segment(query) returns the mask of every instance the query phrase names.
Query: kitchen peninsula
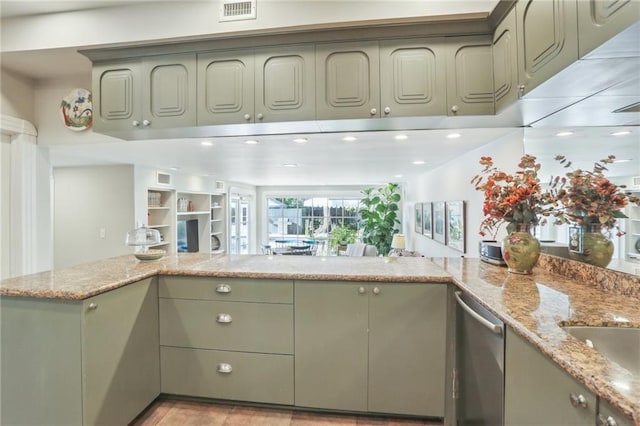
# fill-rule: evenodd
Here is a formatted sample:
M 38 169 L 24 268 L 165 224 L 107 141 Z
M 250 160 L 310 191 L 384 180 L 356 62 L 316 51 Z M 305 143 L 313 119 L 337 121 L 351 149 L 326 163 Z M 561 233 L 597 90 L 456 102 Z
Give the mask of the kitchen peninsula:
M 486 264 L 474 259 L 450 258 L 364 258 L 291 256 L 235 256 L 200 254 L 177 254 L 152 262 L 138 262 L 131 256 L 123 256 L 69 268 L 8 279 L 0 282 L 2 309 L 2 423 L 28 423 L 38 419 L 35 407 L 50 409 L 52 413 L 77 416 L 64 418 L 67 424 L 93 424 L 111 414 L 105 412 L 115 387 L 130 380 L 132 372 L 121 383 L 114 379 L 103 393 L 93 393 L 103 405 L 85 399 L 94 379 L 90 355 L 107 358 L 96 371 L 101 375 L 111 364 L 109 358 L 125 359 L 131 346 L 152 358 L 141 363 L 156 371 L 138 394 L 148 395 L 141 408 L 117 407 L 132 418 L 160 393 L 204 396 L 203 392 L 219 392 L 180 381 L 170 362 L 202 362 L 202 358 L 230 352 L 213 350 L 188 351 L 180 347 L 181 331 L 192 342 L 207 338 L 186 329 L 188 317 L 182 316 L 179 304 L 188 303 L 187 311 L 194 314 L 212 302 L 229 309 L 237 307 L 260 309 L 261 327 L 293 321 L 315 328 L 303 309 L 311 309 L 302 297 L 309 292 L 320 305 L 323 301 L 313 289 L 353 287 L 353 292 L 367 297 L 370 311 L 376 298 L 391 294 L 395 288 L 434 289 L 421 299 L 446 296 L 446 309 L 451 309 L 452 288 L 468 294 L 506 323 L 508 333 L 523 339 L 531 348 L 548 359 L 594 397 L 618 411 L 618 424 L 640 424 L 640 377 L 610 361 L 563 330 L 565 325 L 640 327 L 639 291 L 624 295 L 604 291 L 591 284 L 549 273 L 538 267 L 531 276 L 511 275 L 503 268 Z M 275 371 L 288 371 L 289 376 L 275 375 L 268 379 L 279 380 L 266 394 L 276 396 L 275 404 L 334 409 L 333 402 L 321 399 L 322 395 L 299 394 L 305 383 L 292 361 L 305 353 L 298 334 L 288 336 L 278 332 L 274 348 L 242 347 L 260 340 L 259 334 L 250 341 L 227 341 L 238 358 L 229 363 L 216 361 L 212 374 L 224 376 L 220 388 L 236 386 L 231 377 L 240 378 L 241 386 L 251 387 L 241 370 L 255 358 Z M 413 413 L 411 408 L 376 408 L 373 388 L 364 391 L 364 411 L 443 417 L 448 424 L 451 413 L 444 409 L 444 381 L 450 382 L 451 363 L 448 359 L 440 381 L 424 392 L 442 390 L 442 401 L 424 413 Z M 91 353 L 91 314 L 109 310 L 109 302 L 118 307 L 105 329 L 104 353 Z M 74 365 L 43 363 L 42 359 L 64 360 L 61 346 L 68 332 L 75 335 Z M 214 394 L 214 398 L 268 402 L 258 388 L 253 394 L 235 389 Z M 237 316 L 211 311 L 214 323 L 223 326 L 244 326 Z M 75 408 L 32 403 L 39 397 L 50 400 L 79 397 Z M 436 348 L 434 354 L 416 354 L 432 365 L 431 357 L 452 356 L 446 348 Z M 109 334 L 109 325 L 125 334 L 125 350 L 117 352 L 119 334 Z M 121 327 L 132 305 L 136 311 L 131 328 Z M 117 294 L 121 290 L 132 291 L 126 298 L 100 301 L 101 297 Z M 429 325 L 423 332 L 443 338 L 445 330 L 433 331 Z M 409 398 L 414 391 L 392 389 L 398 396 Z M 38 342 L 32 338 L 49 330 L 52 334 Z M 35 391 L 36 387 L 57 384 L 62 387 Z M 71 330 L 52 332 L 66 324 Z M 193 391 L 179 391 L 190 384 Z M 59 324 L 53 324 L 50 318 L 59 318 Z M 32 395 L 20 394 L 29 388 Z M 561 403 L 570 404 L 568 395 Z M 369 322 L 375 319 L 369 310 Z M 80 370 L 66 375 L 74 367 Z M 235 298 L 224 301 L 228 294 Z

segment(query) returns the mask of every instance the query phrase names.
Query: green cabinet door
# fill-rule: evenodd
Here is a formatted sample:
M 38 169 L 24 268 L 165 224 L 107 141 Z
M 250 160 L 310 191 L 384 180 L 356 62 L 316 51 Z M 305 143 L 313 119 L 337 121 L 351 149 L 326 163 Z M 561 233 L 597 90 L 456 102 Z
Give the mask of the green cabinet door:
M 447 59 L 447 93 L 448 115 L 452 116 L 469 115 L 493 115 L 495 110 L 494 101 L 492 45 L 490 37 L 480 36 L 470 36 L 468 37 L 455 37 L 447 39 L 448 54 Z
M 574 62 L 578 59 L 576 0 L 551 0 L 545 1 L 519 0 L 516 5 L 518 49 L 518 64 L 519 84 L 523 86 L 525 95 L 533 89 L 559 72 Z
M 594 424 L 596 416 L 596 399 L 595 395 L 579 383 L 543 354 L 509 328 L 507 328 L 505 347 L 505 425 L 531 426 L 548 425 L 561 425 L 565 426 Z M 574 406 L 571 401 L 584 400 L 583 405 L 578 404 Z
M 518 80 L 517 32 L 516 27 L 516 12 L 514 7 L 495 29 L 493 37 L 493 67 L 494 89 L 495 103 L 496 113 L 517 101 L 519 95 Z
M 142 75 L 144 79 L 144 84 L 142 90 L 142 110 L 143 118 L 142 127 L 151 129 L 194 126 L 196 122 L 196 58 L 194 53 L 184 55 L 172 55 L 150 58 L 143 61 Z
M 198 81 L 197 86 L 198 93 L 197 122 L 198 126 L 224 124 L 250 123 L 254 121 L 254 57 L 252 49 L 199 54 L 197 58 Z
M 82 304 L 82 343 L 83 423 L 87 425 L 105 425 L 126 424 L 138 415 L 160 392 L 157 287 L 156 281 L 150 278 L 85 300 Z
M 255 122 L 265 122 L 315 120 L 315 49 L 313 45 L 299 45 L 264 49 L 257 51 L 255 57 Z
M 446 284 L 392 284 L 374 284 L 370 287 L 369 326 L 370 330 L 369 345 L 368 411 L 443 417 L 445 400 L 446 324 L 446 310 L 447 288 Z
M 368 286 L 362 283 L 334 282 L 296 281 L 295 287 L 295 402 L 297 406 L 359 411 L 367 411 L 368 305 Z
M 631 25 L 640 20 L 640 3 L 636 0 L 581 0 L 577 2 L 579 58 L 581 58 Z
M 428 39 L 415 39 L 396 41 L 380 41 L 380 81 L 381 117 L 400 117 L 438 115 L 446 115 L 446 54 L 443 38 L 432 38 Z
M 127 131 L 141 127 L 141 96 L 142 92 L 141 71 L 141 61 L 137 60 L 94 64 L 92 72 L 93 122 L 93 128 L 95 132 Z
M 379 60 L 379 47 L 377 41 L 366 41 L 355 43 L 329 43 L 316 45 L 316 114 L 318 119 L 340 119 L 371 118 L 380 117 Z

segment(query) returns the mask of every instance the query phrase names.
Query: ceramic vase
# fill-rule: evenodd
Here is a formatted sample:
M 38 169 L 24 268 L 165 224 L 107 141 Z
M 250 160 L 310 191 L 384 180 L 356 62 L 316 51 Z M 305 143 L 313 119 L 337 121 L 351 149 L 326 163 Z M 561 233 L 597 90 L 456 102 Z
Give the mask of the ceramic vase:
M 504 238 L 501 245 L 503 258 L 507 264 L 509 272 L 520 274 L 531 274 L 533 268 L 537 262 L 540 254 L 540 242 L 531 233 L 531 224 L 515 224 L 515 230 Z
M 581 253 L 577 251 L 569 250 L 569 255 L 570 259 L 601 267 L 606 267 L 610 262 L 612 258 L 614 250 L 613 242 L 604 234 L 601 231 L 600 225 L 587 225 L 583 227 L 582 238 Z

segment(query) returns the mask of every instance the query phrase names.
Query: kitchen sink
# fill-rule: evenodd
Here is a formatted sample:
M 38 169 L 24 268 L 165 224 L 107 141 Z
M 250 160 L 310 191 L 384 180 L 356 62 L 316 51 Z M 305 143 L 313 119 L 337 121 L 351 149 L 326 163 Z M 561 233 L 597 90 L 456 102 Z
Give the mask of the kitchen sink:
M 562 328 L 575 337 L 585 342 L 587 345 L 592 347 L 610 360 L 618 364 L 622 367 L 630 371 L 633 375 L 640 376 L 640 328 L 603 327 L 577 326 L 566 326 Z

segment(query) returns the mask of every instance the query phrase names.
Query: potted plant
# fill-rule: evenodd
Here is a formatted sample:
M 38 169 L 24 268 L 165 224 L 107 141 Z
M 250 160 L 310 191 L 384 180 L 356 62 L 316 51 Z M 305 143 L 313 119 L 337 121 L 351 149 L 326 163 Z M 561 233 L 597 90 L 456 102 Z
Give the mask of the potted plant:
M 374 245 L 379 253 L 386 254 L 390 252 L 393 235 L 398 232 L 397 226 L 401 223 L 398 218 L 399 204 L 401 197 L 399 190 L 399 185 L 394 183 L 389 183 L 381 188 L 368 188 L 362 191 L 364 196 L 361 200 L 361 206 L 359 210 L 361 221 L 362 238 L 364 243 Z
M 578 169 L 568 172 L 563 176 L 556 176 L 551 183 L 550 199 L 555 205 L 554 215 L 557 219 L 557 223 L 568 223 L 570 228 L 569 255 L 572 259 L 603 267 L 607 266 L 611 259 L 614 250 L 613 243 L 602 231 L 609 231 L 615 228 L 617 237 L 624 234 L 617 225 L 617 219 L 628 218 L 621 210 L 629 203 L 640 204 L 640 199 L 623 191 L 624 186 L 618 186 L 611 182 L 604 174 L 607 169 L 605 165 L 614 162 L 615 156 L 611 155 L 595 163 L 591 171 Z M 573 164 L 563 156 L 559 155 L 555 159 L 568 168 Z
M 356 242 L 356 238 L 357 234 L 356 230 L 350 228 L 342 225 L 338 225 L 333 227 L 330 233 L 329 238 L 329 246 L 332 251 L 338 251 L 340 247 L 345 246 Z

